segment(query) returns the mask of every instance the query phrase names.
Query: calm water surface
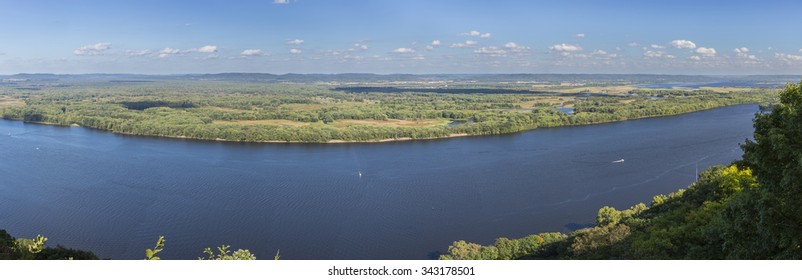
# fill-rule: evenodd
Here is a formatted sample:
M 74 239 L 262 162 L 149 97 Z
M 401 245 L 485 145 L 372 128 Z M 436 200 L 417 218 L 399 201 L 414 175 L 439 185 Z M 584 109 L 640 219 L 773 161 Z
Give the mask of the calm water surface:
M 30 237 L 41 233 L 49 237 L 49 244 L 92 250 L 105 259 L 142 259 L 146 248 L 152 247 L 159 235 L 167 236 L 164 259 L 193 259 L 202 255 L 202 248 L 225 244 L 252 250 L 258 257 L 269 259 L 280 248 L 283 259 L 428 259 L 444 251 L 456 239 L 488 244 L 501 235 L 513 238 L 544 231 L 566 231 L 593 222 L 598 208 L 607 204 L 621 209 L 648 200 L 655 194 L 670 192 L 693 183 L 696 166 L 701 170 L 711 165 L 727 163 L 742 156 L 739 144 L 752 135 L 751 120 L 758 106 L 741 105 L 672 117 L 639 120 L 600 125 L 535 130 L 512 135 L 374 144 L 257 144 L 223 143 L 124 136 L 78 127 L 58 127 L 0 120 L 0 226 L 16 237 Z

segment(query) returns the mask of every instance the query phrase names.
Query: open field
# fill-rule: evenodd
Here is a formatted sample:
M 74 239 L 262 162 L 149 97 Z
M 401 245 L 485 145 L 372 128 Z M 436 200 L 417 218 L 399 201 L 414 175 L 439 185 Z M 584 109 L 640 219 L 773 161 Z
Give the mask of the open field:
M 222 124 L 245 125 L 270 125 L 293 126 L 298 127 L 301 126 L 307 126 L 313 124 L 308 122 L 302 122 L 286 120 L 240 120 L 232 121 L 216 120 L 211 122 L 214 124 Z
M 629 86 L 579 86 L 577 87 L 563 88 L 554 90 L 555 92 L 564 93 L 604 93 L 612 95 L 625 95 L 636 88 Z
M 447 119 L 415 119 L 409 120 L 387 119 L 385 120 L 337 120 L 328 124 L 333 127 L 341 128 L 356 125 L 384 126 L 391 127 L 422 127 L 444 125 L 448 124 L 451 121 Z M 307 122 L 302 122 L 287 120 L 278 120 L 244 120 L 228 121 L 216 120 L 211 123 L 216 124 L 252 125 L 271 125 L 292 126 L 297 127 L 318 124 L 323 125 L 322 121 L 313 123 Z
M 0 96 L 0 107 L 12 107 L 23 106 L 25 105 L 25 101 L 21 99 L 12 98 L 7 96 Z
M 698 89 L 703 90 L 708 90 L 719 93 L 739 92 L 743 92 L 752 90 L 752 88 L 744 87 L 701 87 Z
M 338 120 L 331 125 L 338 127 L 344 127 L 352 125 L 368 125 L 377 126 L 400 127 L 423 127 L 432 126 L 445 125 L 451 121 L 447 119 L 416 119 L 408 120 L 389 119 L 385 120 Z
M 211 110 L 217 110 L 225 112 L 235 112 L 239 113 L 242 112 L 246 112 L 250 110 L 245 110 L 222 107 L 212 106 L 208 106 L 203 108 Z

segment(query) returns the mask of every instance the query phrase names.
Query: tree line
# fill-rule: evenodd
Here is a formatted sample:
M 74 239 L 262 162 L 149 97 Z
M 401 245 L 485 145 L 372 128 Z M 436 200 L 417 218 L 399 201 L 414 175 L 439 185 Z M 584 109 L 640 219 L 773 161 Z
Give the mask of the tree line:
M 585 96 L 526 94 L 495 94 L 412 92 L 344 92 L 320 85 L 295 85 L 201 81 L 161 82 L 135 84 L 107 83 L 46 88 L 39 91 L 9 91 L 2 94 L 25 100 L 26 106 L 0 108 L 3 119 L 64 125 L 76 125 L 134 135 L 181 137 L 212 140 L 249 141 L 326 142 L 334 140 L 359 141 L 406 138 L 418 139 L 446 137 L 453 134 L 484 135 L 510 133 L 545 127 L 591 124 L 685 113 L 729 105 L 760 102 L 772 99 L 772 91 L 764 89 L 719 94 L 708 90 L 641 90 L 630 96 L 589 95 Z M 443 125 L 409 127 L 359 124 L 335 125 L 339 120 L 391 120 L 456 120 L 465 124 L 449 126 Z M 295 122 L 299 125 L 257 124 L 236 121 L 283 120 Z M 574 114 L 568 115 L 555 109 L 555 102 L 575 107 Z M 541 102 L 546 97 L 551 102 Z

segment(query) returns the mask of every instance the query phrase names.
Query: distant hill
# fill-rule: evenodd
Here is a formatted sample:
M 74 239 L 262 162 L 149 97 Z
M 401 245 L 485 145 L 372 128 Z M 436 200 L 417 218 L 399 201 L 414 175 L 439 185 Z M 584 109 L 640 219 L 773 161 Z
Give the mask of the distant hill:
M 226 81 L 310 83 L 320 82 L 337 83 L 422 82 L 442 81 L 463 82 L 481 82 L 485 83 L 502 82 L 533 82 L 554 83 L 567 82 L 590 83 L 625 83 L 640 84 L 663 83 L 713 83 L 725 81 L 738 82 L 795 82 L 801 80 L 802 76 L 784 75 L 713 76 L 691 75 L 620 74 L 381 74 L 359 73 L 325 74 L 300 74 L 238 73 L 196 74 L 162 75 L 122 74 L 61 74 L 39 73 L 24 73 L 11 75 L 0 75 L 0 79 L 6 82 L 10 80 L 45 81 L 115 81 L 182 80 L 203 80 Z

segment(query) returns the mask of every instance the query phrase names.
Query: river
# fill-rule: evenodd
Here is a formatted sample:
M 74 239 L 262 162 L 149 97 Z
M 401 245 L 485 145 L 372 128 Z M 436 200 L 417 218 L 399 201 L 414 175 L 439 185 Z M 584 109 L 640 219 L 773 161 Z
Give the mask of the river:
M 230 143 L 128 136 L 79 127 L 61 127 L 0 120 L 0 228 L 17 237 L 48 236 L 49 243 L 93 251 L 104 259 L 143 259 L 145 248 L 152 248 L 160 234 L 167 237 L 162 259 L 194 259 L 201 256 L 203 248 L 226 244 L 251 250 L 259 259 L 270 259 L 279 248 L 283 259 L 434 259 L 456 240 L 490 244 L 498 236 L 514 238 L 537 232 L 571 230 L 594 222 L 596 211 L 606 204 L 620 209 L 687 186 L 695 180 L 695 172 L 711 165 L 729 163 L 742 155 L 739 145 L 753 134 L 752 121 L 758 105 L 740 105 L 669 117 L 655 118 L 596 125 L 542 129 L 509 135 L 363 144 L 264 144 Z

